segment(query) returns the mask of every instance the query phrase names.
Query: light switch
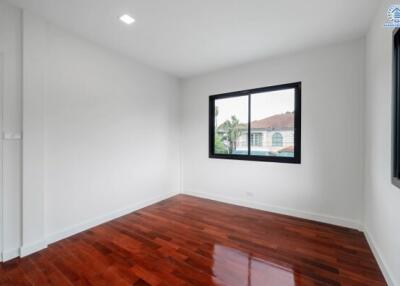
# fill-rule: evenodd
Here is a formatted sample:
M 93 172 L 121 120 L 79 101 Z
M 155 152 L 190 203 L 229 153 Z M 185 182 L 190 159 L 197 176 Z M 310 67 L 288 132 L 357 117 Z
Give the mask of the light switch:
M 6 140 L 20 140 L 22 139 L 22 135 L 21 133 L 5 132 L 3 134 L 3 139 Z

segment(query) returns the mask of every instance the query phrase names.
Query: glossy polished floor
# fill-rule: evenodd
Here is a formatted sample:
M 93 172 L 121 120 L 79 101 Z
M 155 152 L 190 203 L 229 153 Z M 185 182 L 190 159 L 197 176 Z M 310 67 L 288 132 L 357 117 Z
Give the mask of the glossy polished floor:
M 362 233 L 348 229 L 230 205 L 183 195 L 180 195 L 154 205 L 51 245 L 48 249 L 22 259 L 17 259 L 0 266 L 0 285 L 167 285 L 230 285 L 262 286 L 311 285 L 386 285 L 381 273 Z

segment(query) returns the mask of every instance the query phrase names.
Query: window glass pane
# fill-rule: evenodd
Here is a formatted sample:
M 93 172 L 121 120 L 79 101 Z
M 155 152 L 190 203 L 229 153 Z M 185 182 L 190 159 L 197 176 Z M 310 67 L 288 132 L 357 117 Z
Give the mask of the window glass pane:
M 215 120 L 214 118 L 215 128 L 214 153 L 219 154 L 244 155 L 248 155 L 248 141 L 247 137 L 248 131 L 248 95 L 244 96 L 241 96 L 215 100 Z
M 295 95 L 295 89 L 289 89 L 251 94 L 251 155 L 266 156 L 289 157 L 294 157 L 294 125 Z

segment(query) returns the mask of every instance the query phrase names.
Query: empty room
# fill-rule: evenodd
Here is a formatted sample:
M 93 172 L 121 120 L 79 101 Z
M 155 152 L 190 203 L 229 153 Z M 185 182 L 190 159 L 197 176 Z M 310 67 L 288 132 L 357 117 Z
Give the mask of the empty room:
M 126 286 L 329 286 L 400 286 L 400 2 L 384 0 L 167 0 L 0 0 L 0 286 Z

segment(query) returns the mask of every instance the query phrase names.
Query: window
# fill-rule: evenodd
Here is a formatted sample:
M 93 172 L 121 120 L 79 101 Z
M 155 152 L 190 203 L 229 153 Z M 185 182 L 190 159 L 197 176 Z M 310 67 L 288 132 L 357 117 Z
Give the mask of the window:
M 276 147 L 283 146 L 283 137 L 281 133 L 277 132 L 272 135 L 272 146 Z
M 251 136 L 251 146 L 262 146 L 262 141 L 263 137 L 262 139 L 263 134 L 261 133 L 252 133 Z
M 209 158 L 231 159 L 265 161 L 292 163 L 300 163 L 301 141 L 301 82 L 293 83 L 210 96 L 209 101 Z
M 393 165 L 392 174 L 392 181 L 395 186 L 400 187 L 400 33 L 398 29 L 394 31 L 394 35 L 393 66 L 393 98 L 392 102 L 393 106 L 392 141 L 392 161 Z

